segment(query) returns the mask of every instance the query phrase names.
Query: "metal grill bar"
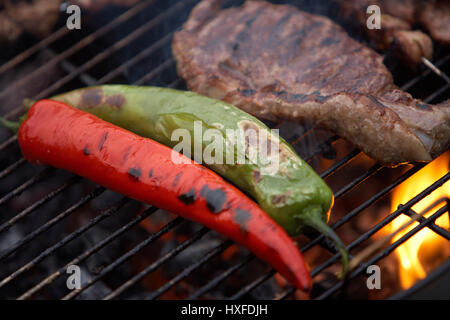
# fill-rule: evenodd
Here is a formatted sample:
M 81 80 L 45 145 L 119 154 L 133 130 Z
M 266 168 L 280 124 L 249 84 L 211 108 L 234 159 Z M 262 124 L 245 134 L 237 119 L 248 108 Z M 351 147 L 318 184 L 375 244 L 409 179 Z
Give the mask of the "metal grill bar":
M 236 300 L 241 298 L 248 293 L 253 290 L 266 281 L 273 276 L 276 272 L 276 271 L 272 269 L 268 272 L 257 279 L 248 285 L 243 288 L 235 294 L 228 299 L 231 300 Z
M 427 58 L 423 57 L 422 57 L 422 62 L 432 71 L 440 77 L 444 79 L 448 85 L 449 83 L 450 85 L 450 77 L 449 77 L 436 66 L 430 61 Z
M 225 271 L 223 272 L 217 277 L 210 281 L 205 285 L 192 294 L 186 299 L 190 300 L 197 299 L 199 298 L 216 287 L 221 283 L 224 281 L 231 275 L 235 272 L 242 268 L 256 258 L 256 257 L 250 254 L 242 261 L 234 265 Z
M 448 84 L 445 85 L 436 91 L 425 99 L 424 98 L 424 102 L 429 103 L 433 101 L 438 97 L 441 95 L 450 88 L 450 85 Z
M 67 182 L 57 188 L 30 206 L 23 210 L 19 213 L 1 225 L 0 226 L 0 233 L 6 231 L 16 223 L 20 220 L 26 217 L 35 210 L 52 199 L 56 196 L 64 191 L 77 182 L 80 181 L 80 177 L 73 176 L 75 177 L 70 178 Z M 3 258 L 3 254 L 0 258 L 0 262 Z
M 23 62 L 34 54 L 47 47 L 52 43 L 56 41 L 69 33 L 69 29 L 65 26 L 63 26 L 50 36 L 45 38 L 36 44 L 19 54 L 10 60 L 6 63 L 0 66 L 0 75 Z
M 441 178 L 419 194 L 407 203 L 406 205 L 402 206 L 383 220 L 364 234 L 350 244 L 348 247 L 349 251 L 354 248 L 364 241 L 370 238 L 374 234 L 400 215 L 411 209 L 412 206 L 424 198 L 432 192 L 441 186 L 450 179 L 450 172 L 447 175 Z
M 98 276 L 94 278 L 86 284 L 82 289 L 74 290 L 63 298 L 63 300 L 73 299 L 100 279 L 109 272 L 122 263 L 137 253 L 147 245 L 161 236 L 166 232 L 163 227 L 159 232 L 152 235 L 128 252 L 104 269 L 102 271 Z M 147 274 L 154 270 L 155 270 L 165 262 L 183 250 L 191 244 L 198 240 L 205 234 L 210 231 L 204 227 L 196 233 L 193 237 L 183 242 L 144 270 L 149 270 L 145 273 Z M 172 222 L 178 223 L 178 217 L 167 224 L 168 227 Z M 181 221 L 184 219 L 180 219 L 180 223 Z
M 150 20 L 146 25 L 148 27 L 152 27 L 157 24 L 161 22 L 162 19 L 171 14 L 182 8 L 185 4 L 177 6 L 174 6 L 162 14 L 157 17 L 159 18 Z M 0 179 L 10 173 L 20 165 L 26 162 L 23 157 L 0 173 Z M 147 54 L 154 52 L 170 39 L 173 32 L 162 39 L 166 39 L 165 41 L 157 42 L 149 47 L 144 51 Z M 161 66 L 165 66 L 169 64 L 167 60 L 166 63 L 164 63 L 153 70 L 146 76 L 144 77 L 146 81 L 150 80 L 153 76 L 155 76 L 165 69 Z M 40 93 L 35 99 L 39 99 L 45 97 L 54 90 L 49 90 L 51 87 L 46 90 Z M 6 142 L 0 146 L 1 148 L 12 143 L 17 140 L 16 136 L 12 137 Z M 125 38 L 120 41 L 127 40 L 126 43 L 130 42 L 134 39 L 133 35 L 136 33 L 132 33 Z M 111 73 L 95 83 L 96 84 L 101 84 L 110 78 Z M 0 199 L 0 204 L 2 204 L 2 200 L 6 201 L 14 197 L 17 193 L 9 195 L 6 199 Z M 31 185 L 31 183 L 22 186 L 19 192 L 22 192 Z M 104 53 L 106 52 L 108 57 L 113 50 L 105 50 Z M 75 71 L 77 75 L 81 74 L 80 70 L 83 66 Z M 139 35 L 143 34 L 142 33 L 142 27 L 137 30 Z M 117 50 L 119 48 L 118 44 L 123 42 L 118 42 L 114 48 Z M 140 56 L 135 62 L 139 61 L 145 56 Z M 95 58 L 89 61 L 88 63 L 92 63 Z M 89 85 L 93 85 L 93 83 L 86 83 Z M 102 60 L 107 56 L 103 56 Z M 70 76 L 74 73 L 72 73 L 67 76 Z M 173 60 L 170 62 L 173 63 Z M 65 78 L 61 79 L 64 80 Z
M 159 40 L 152 45 L 148 47 L 132 58 L 115 69 L 108 73 L 98 80 L 99 83 L 105 83 L 110 81 L 124 72 L 129 68 L 138 63 L 152 54 L 158 49 L 167 44 L 171 41 L 174 32 L 173 31 L 168 34 Z
M 93 42 L 100 37 L 106 34 L 122 23 L 128 20 L 140 12 L 147 7 L 154 3 L 155 0 L 149 0 L 141 2 L 99 29 L 90 35 L 84 38 L 72 47 L 63 52 L 55 58 L 49 61 L 20 80 L 13 83 L 2 91 L 0 93 L 0 97 L 3 97 L 13 87 L 17 87 L 25 83 L 30 80 L 41 72 L 44 71 L 50 67 L 56 65 L 65 59 L 66 59 Z M 21 110 L 21 107 L 17 107 L 3 116 L 8 119 L 13 116 L 18 114 Z
M 156 299 L 167 291 L 175 285 L 184 278 L 216 256 L 221 253 L 234 243 L 230 240 L 225 240 L 204 256 L 199 260 L 183 270 L 183 271 L 150 295 L 148 298 L 150 300 Z M 104 300 L 110 300 L 116 298 L 126 290 L 137 283 L 147 275 L 157 268 L 152 265 L 147 268 L 128 281 L 126 282 L 104 298 Z
M 215 248 L 208 253 L 202 258 L 197 262 L 191 265 L 185 269 L 175 277 L 168 282 L 163 286 L 153 293 L 148 299 L 155 299 L 159 297 L 175 285 L 180 281 L 205 264 L 213 258 L 217 256 L 223 252 L 234 243 L 230 240 L 226 240 L 220 244 Z
M 406 211 L 410 210 L 413 205 L 420 201 L 427 196 L 432 192 L 443 185 L 447 181 L 450 179 L 450 174 L 448 174 L 430 186 L 421 193 L 408 202 L 405 206 L 400 206 L 399 209 L 394 212 L 374 227 L 347 246 L 347 250 L 351 251 L 350 250 L 356 247 L 368 239 L 400 215 Z M 319 273 L 339 259 L 339 255 L 335 255 L 320 266 L 314 269 L 311 274 L 313 276 Z M 285 299 L 296 290 L 293 288 L 288 288 L 287 290 L 277 297 L 277 299 Z M 425 222 L 426 226 L 430 226 L 431 222 L 427 221 L 424 217 L 421 222 Z M 371 264 L 373 263 L 368 263 L 366 266 Z M 334 228 L 334 224 L 332 227 Z
M 140 215 L 136 217 L 129 222 L 101 241 L 93 247 L 85 252 L 81 255 L 71 261 L 43 280 L 42 281 L 19 297 L 18 300 L 23 300 L 28 299 L 34 294 L 40 290 L 44 287 L 50 284 L 59 277 L 63 275 L 69 265 L 78 265 L 89 257 L 103 248 L 109 244 L 130 229 L 147 218 L 159 209 L 155 207 L 151 207 L 144 212 Z
M 432 70 L 426 64 L 427 69 L 418 76 L 413 78 L 402 86 L 401 87 L 402 90 L 406 91 L 413 87 L 416 84 L 432 73 Z M 448 55 L 444 57 L 435 62 L 434 65 L 439 68 L 441 68 L 446 62 L 450 60 L 450 55 Z
M 194 0 L 186 0 L 177 3 L 165 12 L 152 19 L 128 35 L 111 46 L 82 65 L 77 67 L 77 69 L 56 82 L 38 95 L 35 99 L 40 99 L 48 96 L 76 77 L 83 72 L 91 68 L 111 55 L 118 50 L 124 47 L 140 37 L 157 25 L 162 22 L 172 14 L 183 8 L 188 3 Z M 155 49 L 155 45 L 150 46 Z
M 406 298 L 418 291 L 430 283 L 434 282 L 446 272 L 450 269 L 450 260 L 447 260 L 447 261 L 427 275 L 426 279 L 424 279 L 415 284 L 414 286 L 407 290 L 402 291 L 389 298 L 389 300 L 398 300 Z
M 378 164 L 377 164 L 373 166 L 362 175 L 355 179 L 350 183 L 347 185 L 342 189 L 335 193 L 335 199 L 340 198 L 340 197 L 348 192 L 353 189 L 368 178 L 376 173 L 383 168 Z
M 226 271 L 211 281 L 187 299 L 197 299 L 210 290 L 214 288 L 222 282 L 229 276 L 236 271 L 240 269 L 246 265 L 252 260 L 253 260 L 254 256 L 250 256 L 240 263 L 230 268 Z M 326 170 L 321 174 L 320 173 L 321 178 L 325 179 L 336 172 L 346 164 L 360 153 L 358 150 L 354 150 L 346 156 Z M 253 282 L 253 283 L 249 285 L 247 289 L 251 289 L 257 286 L 262 283 L 269 278 L 270 278 L 269 274 L 273 274 L 273 269 L 266 274 Z M 302 252 L 304 252 L 313 246 L 302 248 Z M 318 240 L 315 244 L 319 244 Z M 350 190 L 350 188 L 347 189 Z
M 322 179 L 323 178 L 327 177 L 336 172 L 346 164 L 358 154 L 360 151 L 354 150 L 345 157 L 336 163 L 320 175 Z M 273 269 L 244 288 L 239 292 L 234 295 L 231 299 L 238 298 L 244 295 L 258 286 L 271 277 L 275 272 Z M 366 179 L 373 174 L 379 170 L 372 170 L 368 169 L 370 170 L 366 172 L 361 176 L 356 179 L 359 183 L 350 183 L 351 187 L 347 186 L 340 190 L 347 190 L 344 192 L 337 192 L 341 195 L 336 195 L 336 199 L 352 189 L 352 188 Z M 300 250 L 303 252 L 305 252 L 317 244 L 325 242 L 325 236 L 316 238 L 307 245 Z M 231 268 L 230 272 L 226 273 L 228 275 L 242 267 L 246 265 L 250 260 L 248 260 L 242 264 L 235 270 Z M 214 286 L 226 279 L 220 276 L 212 281 L 218 282 Z M 328 250 L 331 245 L 335 249 L 331 252 L 336 252 L 334 245 L 328 244 L 325 246 Z M 199 297 L 202 295 L 198 295 L 194 297 Z M 331 227 L 334 229 L 336 228 L 333 226 Z
M 12 191 L 0 198 L 0 206 L 14 197 L 20 194 L 24 191 L 29 187 L 33 185 L 49 175 L 50 173 L 54 171 L 54 169 L 52 168 L 45 168 L 45 169 L 40 172 L 40 173 L 33 177 L 28 180 L 21 185 L 14 189 Z
M 345 165 L 347 164 L 354 158 L 361 153 L 359 150 L 355 149 L 347 155 L 320 174 L 321 178 L 325 179 L 331 176 L 339 170 Z
M 175 63 L 173 59 L 168 59 L 168 60 L 164 62 L 150 72 L 146 75 L 141 78 L 134 83 L 136 85 L 142 85 L 146 83 L 155 76 L 165 70 L 172 66 Z
M 362 204 L 334 223 L 330 226 L 334 229 L 338 228 L 349 221 L 364 210 L 373 204 L 395 188 L 396 187 L 414 174 L 421 169 L 424 165 L 417 165 L 412 168 L 398 178 L 390 185 L 384 188 Z M 307 246 L 313 246 L 315 241 L 320 241 L 320 238 L 326 238 L 322 235 L 315 240 L 308 244 Z
M 183 84 L 183 79 L 182 81 L 179 77 L 178 79 L 170 83 L 167 87 L 171 88 L 175 88 L 179 86 L 182 82 Z
M 434 183 L 426 189 L 421 193 L 408 202 L 406 205 L 402 206 L 364 234 L 347 246 L 347 250 L 351 250 L 363 242 L 370 238 L 374 234 L 396 218 L 401 214 L 408 210 L 415 204 L 421 200 L 435 190 L 443 185 L 447 181 L 450 179 L 450 173 Z M 318 273 L 330 265 L 340 257 L 335 255 L 322 265 L 316 268 Z M 426 224 L 431 223 L 425 221 Z M 312 271 L 315 272 L 316 270 Z
M 435 224 L 436 223 L 432 223 L 428 225 L 427 226 L 427 227 L 442 237 L 450 241 L 450 232 Z M 416 218 L 417 216 L 418 221 L 421 222 L 425 221 L 425 219 L 423 216 L 419 216 L 415 211 L 411 209 L 407 210 L 409 211 L 403 212 L 407 215 L 412 218 Z
M 76 72 L 77 68 L 76 66 L 71 63 L 67 60 L 62 60 L 60 63 L 61 68 L 67 73 L 71 73 Z M 91 86 L 95 84 L 96 83 L 96 79 L 95 79 L 91 76 L 83 72 L 79 74 L 79 76 L 80 80 L 87 85 Z M 57 55 L 55 52 L 49 49 L 45 49 L 44 52 L 48 54 L 49 56 L 56 57 Z
M 27 162 L 26 161 L 23 157 L 21 158 L 0 172 L 0 179 L 4 178 L 5 177 L 18 168 L 23 164 Z
M 327 150 L 328 146 L 332 145 L 331 144 L 339 139 L 339 137 L 335 135 L 331 137 L 324 142 L 320 144 L 318 148 L 317 148 L 308 156 L 303 159 L 308 162 L 312 160 L 315 157 Z M 298 142 L 297 139 L 296 142 Z
M 399 246 L 419 231 L 424 227 L 433 222 L 440 216 L 444 213 L 449 211 L 448 205 L 438 210 L 437 212 L 414 228 L 379 254 L 370 259 L 365 263 L 363 264 L 350 275 L 348 279 L 349 280 L 353 279 L 364 271 L 368 266 L 373 264 L 385 257 L 393 251 Z M 319 295 L 318 300 L 322 300 L 328 297 L 334 293 L 340 288 L 342 287 L 342 283 L 337 283 L 336 285 L 320 296 Z
M 112 206 L 98 215 L 88 223 L 78 229 L 74 232 L 67 236 L 56 244 L 48 248 L 35 258 L 31 261 L 7 277 L 3 279 L 0 283 L 0 288 L 7 284 L 16 278 L 24 272 L 29 270 L 35 266 L 41 261 L 46 258 L 58 249 L 65 245 L 82 234 L 89 229 L 111 215 L 116 212 L 124 205 L 130 200 L 126 198 L 124 198 L 116 204 Z M 70 210 L 80 205 L 78 204 L 88 202 L 86 201 L 82 201 L 90 196 L 87 196 L 69 209 Z
M 0 151 L 2 151 L 12 144 L 12 143 L 17 141 L 17 136 L 15 135 L 13 136 L 12 136 L 6 140 L 6 141 L 1 144 L 0 145 Z
M 361 205 L 350 212 L 350 213 L 343 217 L 333 224 L 331 226 L 332 229 L 335 230 L 368 207 L 390 191 L 402 182 L 419 170 L 418 166 L 411 169 L 400 177 L 392 184 L 381 191 L 365 202 Z M 300 250 L 303 252 L 305 252 L 310 249 L 314 246 L 326 240 L 326 236 L 321 235 L 311 241 Z M 250 288 L 254 289 L 253 285 L 257 286 L 263 282 L 259 282 L 262 278 L 256 280 L 251 286 L 249 285 Z M 340 256 L 340 253 L 336 253 L 332 258 L 334 263 Z M 320 271 L 317 268 L 311 272 L 312 276 L 316 275 Z M 294 292 L 292 289 L 286 289 L 291 291 L 290 293 Z M 283 293 L 280 295 L 288 295 Z M 268 274 L 274 271 L 272 270 Z

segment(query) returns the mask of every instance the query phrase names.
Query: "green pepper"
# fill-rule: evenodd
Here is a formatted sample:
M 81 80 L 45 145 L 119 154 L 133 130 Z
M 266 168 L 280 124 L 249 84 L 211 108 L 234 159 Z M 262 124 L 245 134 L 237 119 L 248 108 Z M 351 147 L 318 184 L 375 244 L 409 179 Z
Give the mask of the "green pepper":
M 196 133 L 195 123 L 200 123 L 203 133 L 208 129 L 214 129 L 222 135 L 223 157 L 221 163 L 214 162 L 205 164 L 254 198 L 264 211 L 268 214 L 291 235 L 297 235 L 311 228 L 322 233 L 333 240 L 342 256 L 343 270 L 347 268 L 347 254 L 344 244 L 327 224 L 334 197 L 331 190 L 310 166 L 298 156 L 290 145 L 259 120 L 236 107 L 229 104 L 194 93 L 165 88 L 118 85 L 106 85 L 81 89 L 59 95 L 52 98 L 66 103 L 98 116 L 104 120 L 171 147 L 179 146 L 179 141 L 173 139 L 172 135 L 176 129 L 189 130 L 191 150 L 187 150 L 196 161 L 200 151 L 204 152 L 210 143 Z M 227 134 L 227 130 L 244 133 L 249 129 L 266 134 L 268 143 L 274 143 L 278 149 L 278 167 L 274 171 L 272 163 L 268 163 L 267 158 L 257 156 L 242 164 L 237 159 L 248 158 L 252 145 L 246 142 L 242 145 L 230 143 L 230 139 Z M 226 161 L 226 154 L 233 154 L 232 161 Z

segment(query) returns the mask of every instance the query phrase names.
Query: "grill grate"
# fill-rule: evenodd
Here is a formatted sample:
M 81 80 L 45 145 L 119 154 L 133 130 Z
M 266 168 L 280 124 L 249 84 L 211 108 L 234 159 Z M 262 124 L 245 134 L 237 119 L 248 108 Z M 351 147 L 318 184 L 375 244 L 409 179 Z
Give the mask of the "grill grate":
M 58 43 L 73 36 L 64 26 L 45 39 L 35 44 L 0 67 L 0 77 L 20 66 L 40 52 L 46 52 L 50 59 L 28 75 L 4 88 L 0 93 L 0 100 L 29 82 L 34 81 L 55 66 L 60 66 L 66 74 L 37 94 L 33 99 L 41 99 L 68 88 L 76 88 L 79 84 L 94 85 L 109 82 L 123 82 L 123 75 L 149 61 L 152 69 L 127 82 L 139 85 L 157 85 L 184 89 L 184 82 L 176 76 L 174 69 L 175 62 L 168 54 L 173 33 L 179 28 L 197 1 L 191 0 L 168 1 L 162 12 L 152 13 L 156 6 L 156 0 L 140 1 L 136 6 L 113 18 L 93 33 L 87 35 L 74 45 L 61 49 Z M 0 293 L 10 284 L 21 280 L 26 272 L 35 270 L 42 261 L 77 239 L 84 236 L 88 231 L 110 217 L 114 218 L 132 200 L 122 198 L 105 209 L 99 211 L 95 217 L 44 250 L 11 273 L 2 276 L 0 280 Z M 128 220 L 113 232 L 78 255 L 74 254 L 66 265 L 53 268 L 53 272 L 21 293 L 19 299 L 29 299 L 53 284 L 64 275 L 69 265 L 82 263 L 118 239 L 159 210 L 152 207 Z M 106 190 L 96 186 L 90 193 L 78 197 L 74 204 L 53 217 L 0 253 L 0 265 L 8 262 L 55 226 L 69 219 L 83 207 L 104 195 Z M 113 271 L 176 228 L 188 223 L 181 218 L 174 218 L 113 261 L 83 284 L 81 289 L 70 291 L 63 299 L 75 298 L 105 278 Z M 197 241 L 207 241 L 203 238 L 212 232 L 205 228 L 198 229 L 194 234 L 118 285 L 106 295 L 105 299 L 119 298 L 142 280 Z M 6 234 L 36 211 L 55 201 L 59 196 L 87 182 L 72 174 L 65 181 L 33 203 L 5 221 L 0 220 L 0 236 Z M 363 274 L 367 266 L 376 263 L 388 255 L 402 243 L 423 228 L 428 228 L 449 241 L 449 232 L 436 225 L 433 221 L 450 210 L 448 200 L 446 205 L 427 218 L 421 218 L 418 225 L 400 239 L 357 267 L 349 276 L 348 282 Z M 157 300 L 180 282 L 207 264 L 234 244 L 228 240 L 223 240 L 205 253 L 201 259 L 178 271 L 176 275 L 145 297 Z M 352 251 L 401 214 L 416 215 L 410 208 L 449 180 L 450 174 L 446 174 L 349 244 L 347 249 Z M 337 229 L 351 221 L 388 194 L 401 183 L 421 169 L 424 164 L 416 164 L 332 224 L 332 229 Z M 196 299 L 207 295 L 236 273 L 243 270 L 256 260 L 250 253 L 191 293 L 188 298 Z M 34 185 L 42 185 L 48 179 L 61 174 L 57 169 L 45 168 L 15 187 L 10 188 L 0 199 L 0 208 L 5 208 L 15 197 L 28 192 Z M 134 29 L 95 55 L 87 54 L 90 58 L 79 63 L 73 57 L 85 50 L 96 50 L 91 47 L 115 30 L 133 21 Z M 390 170 L 375 164 L 354 178 L 345 182 L 344 186 L 335 191 L 336 201 L 355 190 L 368 179 L 385 174 Z M 339 254 L 324 236 L 312 237 L 301 249 L 303 253 L 319 245 L 333 254 L 330 258 L 312 270 L 312 277 L 320 274 L 339 260 Z M 128 59 L 119 59 L 120 63 L 114 67 L 106 67 L 106 73 L 97 70 L 97 66 L 122 55 L 122 49 L 129 50 L 143 37 L 151 37 L 151 43 Z M 362 153 L 358 150 L 352 150 L 320 173 L 322 178 L 327 179 L 344 169 Z M 328 136 L 305 154 L 303 149 L 301 156 L 311 164 L 330 149 L 331 145 L 341 140 L 336 136 Z M 276 272 L 268 270 L 227 298 L 238 299 L 249 294 L 273 277 Z M 0 180 L 18 176 L 24 167 L 32 167 L 34 171 L 39 170 L 28 164 L 22 156 L 0 171 Z M 421 85 L 430 77 L 440 79 L 430 68 L 410 79 L 401 87 L 404 91 Z M 450 84 L 444 80 L 438 87 L 426 96 L 423 100 L 430 103 L 448 95 Z M 15 151 L 7 151 L 17 145 L 17 137 L 11 136 L 0 142 L 0 153 L 13 155 L 20 154 Z M 309 127 L 303 134 L 288 140 L 295 146 L 303 145 L 317 130 Z M 320 294 L 317 299 L 329 298 L 343 289 L 343 282 L 338 282 Z M 22 107 L 17 105 L 10 108 L 4 117 L 13 119 L 22 113 Z M 293 296 L 294 288 L 288 288 L 275 294 L 274 299 L 285 299 Z M 434 65 L 438 68 L 448 67 L 450 55 L 437 58 Z M 153 17 L 148 20 L 143 18 L 143 12 Z M 285 123 L 278 123 L 271 127 L 281 128 Z M 136 26 L 135 20 L 143 22 Z

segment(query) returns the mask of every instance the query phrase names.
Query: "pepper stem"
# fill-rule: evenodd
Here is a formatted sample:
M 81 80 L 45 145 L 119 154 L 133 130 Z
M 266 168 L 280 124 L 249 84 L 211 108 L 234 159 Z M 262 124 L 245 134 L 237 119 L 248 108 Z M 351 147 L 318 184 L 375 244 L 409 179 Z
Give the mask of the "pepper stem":
M 15 133 L 17 133 L 19 129 L 21 123 L 17 122 L 10 121 L 0 117 L 0 125 L 14 132 Z
M 323 221 L 321 212 L 321 208 L 312 208 L 312 210 L 308 210 L 300 217 L 305 225 L 317 231 L 327 237 L 334 242 L 337 249 L 341 255 L 342 269 L 342 277 L 346 277 L 345 276 L 348 270 L 348 253 L 346 247 L 342 241 L 333 230 L 327 223 Z

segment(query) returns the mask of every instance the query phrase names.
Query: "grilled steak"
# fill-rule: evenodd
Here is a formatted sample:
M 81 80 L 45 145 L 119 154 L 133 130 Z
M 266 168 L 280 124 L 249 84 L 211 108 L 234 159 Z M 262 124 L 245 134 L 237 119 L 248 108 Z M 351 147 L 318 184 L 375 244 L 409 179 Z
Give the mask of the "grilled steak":
M 241 7 L 221 10 L 219 0 L 203 0 L 193 10 L 182 31 L 175 33 L 172 47 L 180 76 L 184 78 L 191 90 L 229 102 L 258 117 L 273 120 L 294 120 L 311 119 L 342 136 L 375 159 L 385 164 L 392 164 L 413 161 L 428 161 L 450 147 L 450 101 L 439 105 L 426 104 L 395 87 L 391 74 L 382 63 L 382 58 L 377 53 L 353 40 L 337 25 L 327 18 L 306 13 L 288 5 L 275 5 L 262 1 L 248 1 Z

